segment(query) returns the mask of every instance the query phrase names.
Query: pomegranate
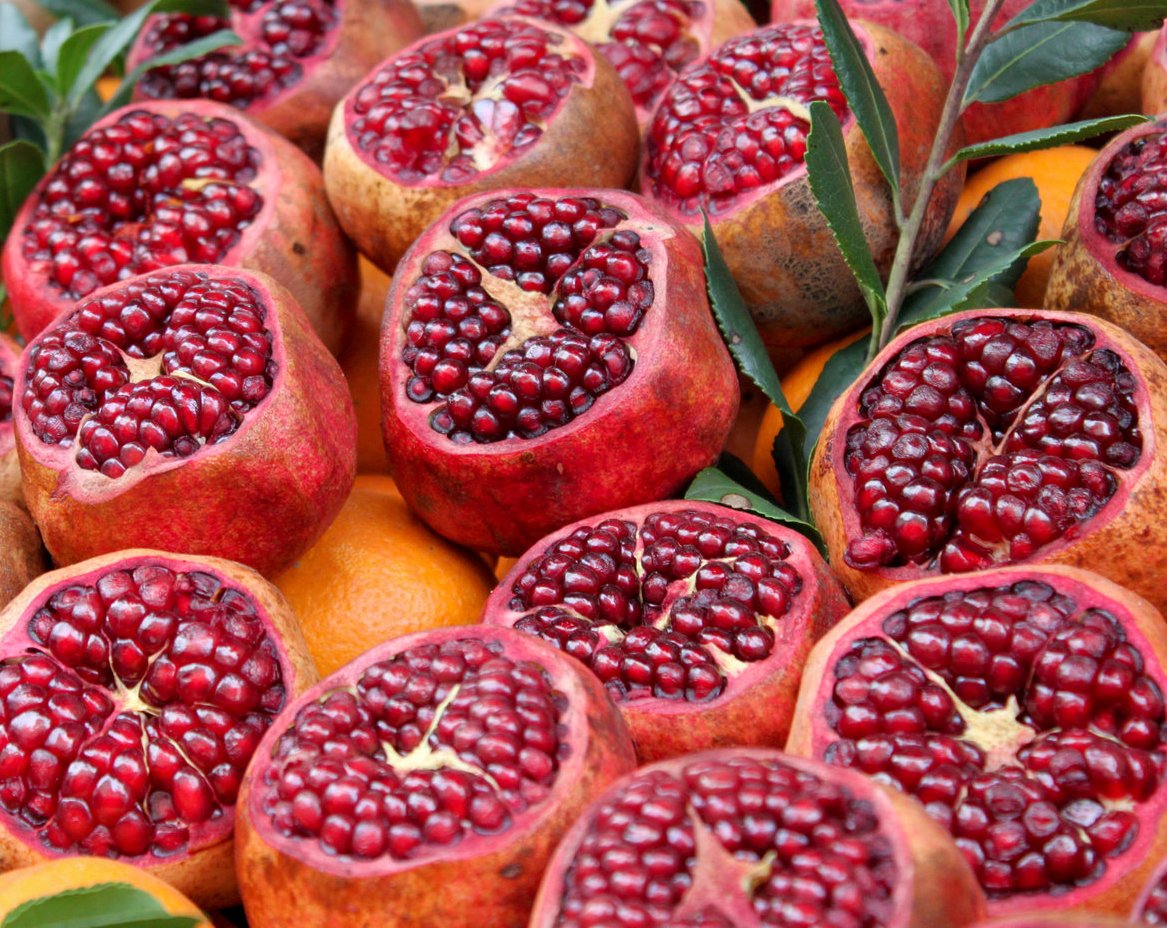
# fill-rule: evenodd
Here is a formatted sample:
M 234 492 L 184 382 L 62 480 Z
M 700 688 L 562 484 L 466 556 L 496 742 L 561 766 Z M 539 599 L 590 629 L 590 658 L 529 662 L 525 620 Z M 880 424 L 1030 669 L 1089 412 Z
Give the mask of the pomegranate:
M 233 108 L 217 103 L 184 100 L 146 103 L 116 110 L 85 133 L 36 187 L 19 212 L 4 247 L 2 269 L 17 324 L 26 341 L 41 332 L 55 317 L 95 290 L 133 275 L 180 263 L 216 263 L 269 273 L 287 287 L 306 310 L 314 328 L 332 352 L 338 351 L 354 312 L 359 284 L 355 256 L 327 205 L 319 169 L 289 142 L 257 126 Z
M 848 161 L 867 238 L 880 271 L 888 272 L 899 236 L 893 218 L 890 191 L 839 88 L 822 34 L 813 21 L 768 26 L 724 43 L 708 59 L 688 66 L 665 92 L 648 128 L 641 177 L 641 191 L 699 233 L 705 210 L 729 267 L 772 353 L 834 339 L 869 322 L 868 310 L 811 193 L 804 164 L 809 106 L 814 101 L 826 101 L 843 123 Z M 934 64 L 918 49 L 876 25 L 856 25 L 858 39 L 885 89 L 899 130 L 904 197 L 914 196 L 939 120 L 945 87 Z M 919 242 L 918 260 L 925 260 L 939 245 L 964 178 L 960 168 L 948 173 L 937 188 Z
M 230 558 L 271 576 L 309 548 L 344 503 L 355 475 L 355 417 L 342 372 L 311 330 L 291 295 L 268 276 L 225 267 L 192 265 L 158 271 L 98 290 L 29 344 L 16 379 L 16 430 L 26 499 L 57 565 L 124 548 L 143 546 Z
M 794 531 L 721 505 L 677 501 L 646 504 L 570 525 L 537 543 L 511 570 L 486 603 L 484 623 L 506 625 L 543 639 L 585 663 L 605 686 L 630 727 L 642 763 L 713 747 L 749 745 L 778 747 L 784 743 L 801 671 L 813 642 L 848 612 L 844 591 L 808 540 Z
M 1132 35 L 1127 45 L 1106 65 L 1098 71 L 1098 84 L 1082 108 L 1075 116 L 1079 119 L 1091 119 L 1142 112 L 1155 113 L 1159 110 L 1143 110 L 1142 96 L 1145 74 L 1158 36 L 1158 32 L 1140 32 Z
M 664 90 L 682 68 L 700 58 L 730 38 L 757 28 L 753 18 L 739 0 L 613 0 L 502 0 L 491 11 L 497 15 L 512 13 L 547 20 L 568 28 L 591 43 L 608 59 L 629 89 L 635 104 L 638 122 L 643 130 Z
M 1132 917 L 1141 923 L 1151 925 L 1167 925 L 1167 857 L 1159 862 L 1135 904 Z
M 345 97 L 334 113 L 324 160 L 326 190 L 341 223 L 361 251 L 385 271 L 392 271 L 408 247 L 454 200 L 487 190 L 569 184 L 621 188 L 634 174 L 639 141 L 632 101 L 613 67 L 581 39 L 560 27 L 515 17 L 488 18 L 423 40 L 382 63 Z
M 467 928 L 507 928 L 525 923 L 541 873 L 557 841 L 589 802 L 635 764 L 631 740 L 619 715 L 596 680 L 551 647 L 512 630 L 475 626 L 443 629 L 401 637 L 378 646 L 328 678 L 290 707 L 261 743 L 243 785 L 237 859 L 241 890 L 251 928 L 316 925 Z
M 1006 309 L 955 314 L 914 327 L 896 338 L 831 408 L 811 464 L 811 508 L 825 536 L 832 566 L 857 600 L 894 583 L 1018 562 L 1060 563 L 1092 568 L 1167 608 L 1160 558 L 1145 555 L 1167 545 L 1167 456 L 1157 443 L 1167 427 L 1167 367 L 1147 349 L 1113 325 L 1080 314 Z
M 39 532 L 25 509 L 13 502 L 0 500 L 0 608 L 6 605 L 29 583 L 46 569 L 45 558 Z
M 170 882 L 205 909 L 230 904 L 238 898 L 232 863 L 235 805 L 244 769 L 276 713 L 317 678 L 292 614 L 279 592 L 252 570 L 221 560 L 130 549 L 40 576 L 0 613 L 0 770 L 0 869 L 11 869 L 62 856 L 82 854 L 127 860 Z
M 416 9 L 409 0 L 229 0 L 231 19 L 173 13 L 157 15 L 148 20 L 129 54 L 127 67 L 135 67 L 188 42 L 228 27 L 243 39 L 243 44 L 225 47 L 196 59 L 147 70 L 134 89 L 135 100 L 205 98 L 236 107 L 291 140 L 314 157 L 322 156 L 327 126 L 336 102 L 379 61 L 420 37 L 424 32 Z
M 530 928 L 669 926 L 700 928 L 762 928 L 766 926 L 834 926 L 844 928 L 959 928 L 983 915 L 984 900 L 966 863 L 951 841 L 914 803 L 858 774 L 771 750 L 730 748 L 689 755 L 644 767 L 617 783 L 589 808 L 562 842 L 541 884 Z
M 10 337 L 0 331 L 0 501 L 22 500 L 21 479 L 13 423 L 13 386 L 21 351 L 20 346 Z
M 1136 924 L 1122 919 L 1081 913 L 1058 912 L 1051 914 L 1021 914 L 1011 917 L 998 918 L 978 923 L 972 928 L 1140 928 Z
M 1142 598 L 1096 574 L 1073 567 L 1013 567 L 917 581 L 891 588 L 865 602 L 817 643 L 806 666 L 786 750 L 858 770 L 916 797 L 935 820 L 949 828 L 987 893 L 991 914 L 1009 914 L 1049 906 L 1123 915 L 1167 847 L 1164 704 L 1167 626 L 1161 613 Z
M 1150 114 L 1158 114 L 1167 111 L 1167 25 L 1157 33 L 1148 59 L 1142 73 L 1141 100 L 1141 111 Z
M 489 0 L 413 0 L 418 11 L 425 33 L 430 34 L 445 31 L 475 20 L 485 15 L 490 5 Z
M 1065 243 L 1058 248 L 1044 299 L 1048 308 L 1090 313 L 1120 325 L 1163 358 L 1167 358 L 1167 333 L 1160 321 L 1167 305 L 1167 208 L 1160 202 L 1167 187 L 1159 178 L 1167 168 L 1167 117 L 1133 127 L 1112 139 L 1078 183 L 1062 234 Z
M 738 402 L 737 375 L 708 307 L 701 250 L 695 237 L 635 195 L 615 191 L 523 190 L 484 194 L 455 203 L 411 248 L 393 279 L 381 341 L 382 426 L 391 467 L 406 501 L 440 534 L 477 549 L 516 555 L 553 530 L 586 516 L 669 496 L 716 458 L 731 427 Z

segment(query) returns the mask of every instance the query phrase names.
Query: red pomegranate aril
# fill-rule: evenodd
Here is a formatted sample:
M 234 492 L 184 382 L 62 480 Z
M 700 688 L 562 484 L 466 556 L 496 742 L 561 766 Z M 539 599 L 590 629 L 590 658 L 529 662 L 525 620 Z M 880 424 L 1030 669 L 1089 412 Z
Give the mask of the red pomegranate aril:
M 993 914 L 1014 914 L 1045 904 L 1102 913 L 1125 914 L 1133 887 L 1141 886 L 1164 849 L 1158 822 L 1167 796 L 1162 781 L 1166 633 L 1160 613 L 1141 598 L 1095 574 L 1069 567 L 1014 568 L 923 580 L 890 589 L 865 602 L 823 638 L 807 662 L 787 750 L 860 770 L 919 799 L 934 820 L 949 828 L 985 888 Z

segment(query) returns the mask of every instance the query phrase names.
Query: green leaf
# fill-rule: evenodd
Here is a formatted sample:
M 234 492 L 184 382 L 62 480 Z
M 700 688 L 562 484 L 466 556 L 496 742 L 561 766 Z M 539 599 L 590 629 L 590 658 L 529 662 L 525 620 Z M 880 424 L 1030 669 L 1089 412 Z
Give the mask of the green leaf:
M 43 67 L 48 74 L 55 75 L 57 71 L 59 56 L 61 47 L 74 31 L 75 25 L 71 19 L 65 18 L 54 22 L 45 32 L 40 45 L 40 55 Z
M 90 81 L 82 87 L 80 83 L 80 77 L 95 46 L 112 28 L 111 23 L 99 23 L 82 27 L 71 34 L 62 44 L 58 55 L 55 75 L 58 91 L 64 97 L 70 97 L 78 87 L 76 98 L 70 102 L 74 107 L 84 92 L 90 89 L 96 79 Z
M 799 411 L 805 425 L 804 456 L 809 461 L 812 456 L 828 413 L 835 400 L 853 384 L 865 368 L 868 343 L 867 338 L 861 338 L 832 355 L 825 365 L 819 377 Z
M 18 51 L 0 51 L 0 111 L 39 120 L 47 119 L 53 105 L 49 95 L 29 60 Z
M 1130 40 L 1127 33 L 1081 22 L 1050 22 L 1025 26 L 1005 34 L 989 43 L 974 67 L 962 104 L 1002 102 L 1033 88 L 1089 72 L 1108 62 Z
M 102 102 L 96 91 L 91 90 L 81 98 L 77 106 L 69 115 L 65 122 L 62 146 L 62 151 L 68 151 L 102 114 Z
M 1082 21 L 1105 27 L 1131 32 L 1157 30 L 1167 14 L 1167 4 L 1160 0 L 1037 0 L 1010 21 L 1008 25 L 1013 26 L 1050 21 Z
M 887 312 L 884 288 L 863 232 L 856 202 L 840 124 L 830 106 L 821 100 L 810 104 L 811 130 L 808 136 L 805 158 L 811 190 L 848 266 L 856 280 L 878 331 Z
M 685 499 L 707 501 L 737 509 L 752 512 L 762 517 L 789 527 L 808 538 L 825 556 L 825 546 L 820 534 L 811 523 L 784 510 L 762 493 L 757 492 L 735 480 L 723 470 L 715 466 L 699 471 L 685 492 Z
M 958 162 L 980 158 L 1029 151 L 1067 144 L 1109 133 L 1119 132 L 1138 124 L 1150 121 L 1150 117 L 1136 114 L 1128 114 L 1064 124 L 1043 129 L 1020 133 L 966 147 L 957 152 L 946 165 L 945 170 Z
M 123 78 L 117 90 L 104 106 L 103 115 L 129 103 L 135 86 L 141 77 L 147 70 L 157 67 L 176 64 L 208 54 L 222 47 L 241 44 L 243 40 L 231 30 L 223 29 L 180 46 L 142 62 Z
M 957 28 L 957 48 L 963 48 L 970 20 L 969 5 L 969 0 L 948 0 L 949 6 L 953 13 Z
M 36 32 L 16 5 L 12 3 L 0 3 L 0 51 L 15 51 L 24 56 L 34 67 L 39 66 L 40 60 L 38 37 Z
M 837 0 L 815 0 L 819 22 L 838 79 L 850 107 L 875 159 L 891 190 L 896 216 L 902 215 L 900 181 L 900 155 L 897 126 L 886 97 L 862 48 Z
M 122 15 L 120 11 L 104 0 L 38 0 L 41 6 L 58 18 L 71 18 L 79 25 L 91 25 L 99 22 L 116 20 Z
M 201 921 L 195 917 L 170 915 L 155 897 L 127 883 L 105 883 L 61 892 L 32 900 L 12 910 L 0 924 L 0 928 L 103 928 L 192 928 Z
M 43 152 L 29 141 L 17 140 L 0 146 L 0 240 L 6 238 L 24 201 L 46 169 Z

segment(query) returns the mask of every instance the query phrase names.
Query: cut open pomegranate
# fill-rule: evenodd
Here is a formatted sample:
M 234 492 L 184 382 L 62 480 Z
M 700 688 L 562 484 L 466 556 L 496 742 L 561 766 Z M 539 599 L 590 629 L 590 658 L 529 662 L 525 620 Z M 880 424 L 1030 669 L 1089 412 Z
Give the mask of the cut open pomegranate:
M 932 817 L 951 831 L 986 891 L 993 914 L 1015 913 L 1048 905 L 1123 915 L 1167 849 L 1167 834 L 1161 826 L 1167 801 L 1164 698 L 1167 627 L 1161 614 L 1143 599 L 1097 575 L 1071 567 L 1015 568 L 915 581 L 888 590 L 862 604 L 816 646 L 806 667 L 787 750 L 860 771 L 916 797 Z
M 13 420 L 13 395 L 15 378 L 21 352 L 20 344 L 0 331 L 0 501 L 22 499 L 21 480 Z

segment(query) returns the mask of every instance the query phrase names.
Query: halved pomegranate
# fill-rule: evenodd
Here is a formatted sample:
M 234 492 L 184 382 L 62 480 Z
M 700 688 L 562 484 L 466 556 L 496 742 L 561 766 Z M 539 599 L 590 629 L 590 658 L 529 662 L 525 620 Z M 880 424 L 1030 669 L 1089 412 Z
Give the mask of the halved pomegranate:
M 530 928 L 642 928 L 744 928 L 833 926 L 839 928 L 961 928 L 984 914 L 984 901 L 971 872 L 949 837 L 911 802 L 858 774 L 770 750 L 729 748 L 694 754 L 645 767 L 620 781 L 591 806 L 560 845 L 541 885 Z
M 327 127 L 335 103 L 379 61 L 419 38 L 424 32 L 416 9 L 409 0 L 229 0 L 230 19 L 182 14 L 159 14 L 148 20 L 128 55 L 127 68 L 135 67 L 190 41 L 229 27 L 243 40 L 241 45 L 227 47 L 195 59 L 148 70 L 134 88 L 135 100 L 204 98 L 233 106 L 285 136 L 317 159 L 322 155 Z
M 13 421 L 13 388 L 21 352 L 20 346 L 9 336 L 0 331 L 0 501 L 22 499 L 20 470 L 16 450 L 16 442 Z
M 641 191 L 684 223 L 700 232 L 705 210 L 732 273 L 772 353 L 830 340 L 869 322 L 866 306 L 812 195 L 804 163 L 810 103 L 827 101 L 844 125 L 847 155 L 867 239 L 881 272 L 887 273 L 899 236 L 893 218 L 890 193 L 838 85 L 818 24 L 808 21 L 767 26 L 724 43 L 705 60 L 688 66 L 665 92 L 649 126 L 641 172 Z M 882 28 L 863 23 L 855 26 L 860 43 L 887 95 L 899 131 L 904 196 L 914 196 L 939 122 L 945 87 L 937 68 L 922 51 Z M 948 173 L 937 188 L 919 241 L 918 260 L 927 260 L 940 243 L 964 177 L 959 168 Z
M 0 608 L 6 605 L 34 579 L 46 570 L 47 566 L 44 551 L 39 532 L 26 510 L 14 502 L 0 499 Z
M 636 765 L 630 737 L 619 715 L 596 680 L 555 649 L 511 630 L 478 626 L 419 633 L 381 644 L 328 678 L 291 706 L 259 746 L 243 786 L 237 857 L 241 891 L 251 928 L 302 928 L 307 925 L 428 926 L 447 928 L 507 928 L 525 923 L 540 876 L 556 843 L 589 801 Z
M 417 237 L 457 198 L 509 187 L 565 186 L 623 187 L 634 174 L 638 147 L 636 120 L 629 93 L 607 60 L 571 32 L 553 25 L 513 17 L 487 18 L 422 40 L 381 64 L 339 104 L 332 119 L 324 164 L 327 192 L 341 223 L 362 253 L 389 272 Z
M 811 508 L 827 542 L 831 563 L 853 596 L 860 600 L 894 583 L 1018 562 L 1058 563 L 1092 568 L 1167 608 L 1162 559 L 1152 553 L 1167 549 L 1167 453 L 1158 445 L 1167 428 L 1167 366 L 1138 342 L 1113 325 L 1079 314 L 1010 309 L 959 313 L 916 326 L 895 339 L 831 408 L 811 464 Z
M 218 559 L 185 557 L 145 550 L 128 550 L 42 575 L 0 613 L 0 869 L 10 869 L 62 856 L 81 854 L 124 859 L 170 882 L 206 909 L 230 904 L 238 898 L 232 859 L 236 800 L 246 765 L 276 714 L 317 678 L 294 618 L 278 590 L 248 568 Z
M 354 313 L 359 283 L 355 255 L 327 205 L 320 170 L 291 143 L 258 126 L 230 106 L 204 101 L 158 101 L 118 109 L 86 132 L 38 184 L 17 215 L 3 250 L 3 275 L 19 330 L 27 341 L 44 329 L 53 319 L 98 288 L 140 273 L 181 263 L 215 263 L 268 273 L 291 291 L 330 350 L 338 351 Z
M 523 190 L 484 194 L 455 203 L 410 249 L 393 280 L 381 340 L 383 429 L 391 467 L 406 501 L 439 533 L 474 548 L 516 555 L 553 530 L 590 515 L 669 496 L 718 455 L 732 424 L 738 401 L 737 375 L 709 309 L 700 246 L 691 234 L 633 194 L 604 190 Z
M 570 525 L 541 540 L 514 566 L 486 603 L 483 620 L 485 624 L 506 625 L 540 638 L 583 662 L 597 675 L 629 724 L 642 763 L 709 748 L 736 745 L 780 747 L 784 742 L 802 669 L 812 644 L 849 610 L 843 589 L 808 540 L 789 529 L 730 508 L 692 501 L 669 501 L 620 510 Z
M 142 275 L 94 293 L 29 344 L 16 380 L 16 429 L 25 497 L 56 563 L 64 564 L 127 547 L 149 547 L 230 558 L 270 575 L 287 566 L 314 542 L 344 503 L 355 475 L 355 417 L 343 373 L 314 334 L 292 296 L 268 276 L 219 266 L 190 265 Z
M 806 666 L 787 751 L 855 769 L 917 797 L 932 817 L 951 831 L 988 894 L 990 913 L 1008 914 L 1050 906 L 1123 915 L 1167 848 L 1164 691 L 1167 686 L 1167 626 L 1161 613 L 1142 598 L 1094 573 L 1066 567 L 1018 567 L 916 581 L 889 589 L 862 604 L 816 645 Z

